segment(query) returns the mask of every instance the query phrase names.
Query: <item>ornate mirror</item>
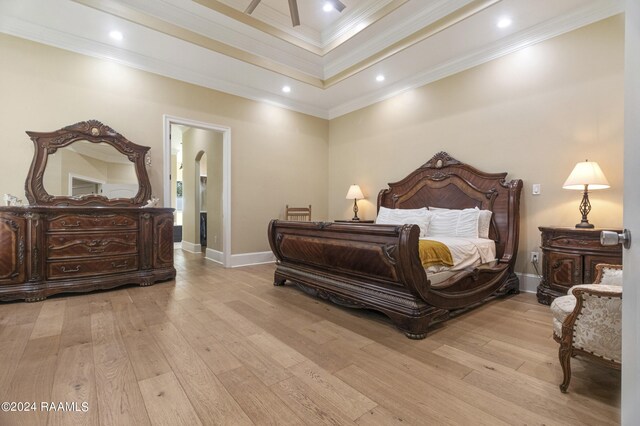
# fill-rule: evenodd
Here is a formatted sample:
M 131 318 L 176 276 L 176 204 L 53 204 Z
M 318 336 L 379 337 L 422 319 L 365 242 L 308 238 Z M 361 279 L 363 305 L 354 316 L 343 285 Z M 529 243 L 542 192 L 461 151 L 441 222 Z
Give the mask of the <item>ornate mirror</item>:
M 34 143 L 34 156 L 25 185 L 26 197 L 31 205 L 86 206 L 121 206 L 134 207 L 144 205 L 151 196 L 151 186 L 145 166 L 145 157 L 150 147 L 140 146 L 128 140 L 108 126 L 96 120 L 91 120 L 71 125 L 49 133 L 26 131 Z

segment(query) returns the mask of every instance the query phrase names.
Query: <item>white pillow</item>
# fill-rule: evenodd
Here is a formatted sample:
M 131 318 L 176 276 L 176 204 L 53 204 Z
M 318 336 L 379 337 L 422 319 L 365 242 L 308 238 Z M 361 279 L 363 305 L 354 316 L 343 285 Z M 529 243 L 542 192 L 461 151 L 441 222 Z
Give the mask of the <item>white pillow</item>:
M 458 237 L 478 238 L 478 229 L 479 209 L 473 208 L 474 209 L 454 210 L 440 209 L 432 210 L 434 214 L 431 219 L 428 230 L 427 236 Z
M 478 238 L 489 238 L 489 234 L 492 214 L 492 211 L 488 210 L 479 210 L 478 229 Z M 456 209 L 450 209 L 435 207 L 429 207 L 429 210 L 433 212 L 438 212 L 454 210 Z M 474 209 L 478 209 L 477 207 Z
M 418 209 L 389 209 L 381 206 L 376 221 L 377 224 L 390 224 L 394 225 L 409 224 L 417 224 L 420 228 L 420 237 L 426 237 L 429 225 L 432 215 L 426 207 Z
M 478 238 L 489 238 L 489 234 L 492 214 L 492 211 L 488 210 L 479 210 L 478 231 Z

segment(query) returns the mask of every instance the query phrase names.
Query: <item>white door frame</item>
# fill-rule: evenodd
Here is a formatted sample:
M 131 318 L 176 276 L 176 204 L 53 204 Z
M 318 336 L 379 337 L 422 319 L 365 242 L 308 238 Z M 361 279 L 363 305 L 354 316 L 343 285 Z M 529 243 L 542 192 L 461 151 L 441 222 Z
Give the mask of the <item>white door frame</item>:
M 231 267 L 230 259 L 231 257 L 231 127 L 208 123 L 177 117 L 165 114 L 163 117 L 163 133 L 164 147 L 163 170 L 163 197 L 165 206 L 170 208 L 170 182 L 169 177 L 171 170 L 170 165 L 171 153 L 170 126 L 173 124 L 221 132 L 223 133 L 223 165 L 222 204 L 223 244 L 222 263 L 224 267 Z
M 640 67 L 640 4 L 635 0 L 627 0 L 625 4 L 625 73 L 624 90 L 625 101 L 624 110 L 624 155 L 622 159 L 624 167 L 623 220 L 624 227 L 630 230 L 632 235 L 632 247 L 623 251 L 623 260 L 624 270 L 623 279 L 624 295 L 622 303 L 622 374 L 621 425 L 640 424 L 640 365 L 640 332 L 638 328 L 640 321 L 640 287 L 638 283 L 640 276 L 640 191 L 637 182 L 640 174 L 637 167 L 640 160 L 640 124 L 637 117 L 640 112 L 640 83 L 637 77 Z

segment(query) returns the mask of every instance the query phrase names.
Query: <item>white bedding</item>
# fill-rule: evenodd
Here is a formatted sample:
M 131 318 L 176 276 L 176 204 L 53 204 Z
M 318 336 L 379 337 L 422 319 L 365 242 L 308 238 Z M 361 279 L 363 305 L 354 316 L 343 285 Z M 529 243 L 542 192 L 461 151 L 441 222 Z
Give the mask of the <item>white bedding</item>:
M 473 267 L 494 261 L 496 257 L 495 242 L 489 239 L 481 238 L 451 237 L 435 237 L 421 238 L 421 239 L 437 241 L 446 245 L 451 252 L 454 265 L 451 267 L 440 265 L 434 265 L 426 268 L 427 272 L 434 273 L 445 271 L 458 271 Z

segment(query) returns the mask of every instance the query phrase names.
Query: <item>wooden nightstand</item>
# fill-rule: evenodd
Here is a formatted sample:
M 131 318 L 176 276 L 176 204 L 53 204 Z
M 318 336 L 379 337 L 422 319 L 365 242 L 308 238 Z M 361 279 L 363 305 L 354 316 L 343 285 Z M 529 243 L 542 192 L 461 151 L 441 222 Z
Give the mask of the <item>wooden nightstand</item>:
M 374 223 L 374 220 L 361 220 L 357 221 L 349 220 L 334 220 L 334 222 L 343 223 L 353 223 L 358 224 L 356 223 L 366 224 L 370 224 Z
M 549 305 L 555 298 L 566 294 L 570 287 L 577 284 L 592 283 L 595 276 L 595 265 L 599 263 L 622 264 L 622 245 L 610 246 L 601 246 L 600 241 L 600 233 L 604 230 L 611 230 L 619 233 L 623 231 L 612 229 L 585 229 L 554 227 L 539 227 L 541 234 L 543 258 L 542 265 L 542 280 L 537 289 L 537 298 L 540 303 Z

